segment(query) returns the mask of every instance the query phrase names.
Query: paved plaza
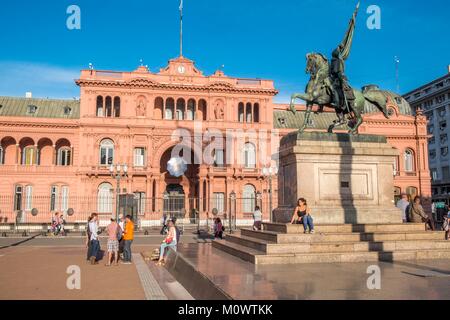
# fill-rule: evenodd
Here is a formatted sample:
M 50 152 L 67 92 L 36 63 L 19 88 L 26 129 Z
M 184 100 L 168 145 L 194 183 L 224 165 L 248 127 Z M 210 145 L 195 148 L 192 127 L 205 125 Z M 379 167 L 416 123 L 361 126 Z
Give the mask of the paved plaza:
M 210 280 L 211 284 L 223 290 L 229 297 L 239 300 L 284 299 L 290 300 L 317 299 L 420 299 L 431 300 L 450 299 L 450 260 L 365 263 L 283 265 L 256 266 L 213 248 L 208 240 L 189 233 L 185 235 L 184 242 L 179 249 L 180 257 L 186 260 Z M 145 257 L 161 242 L 161 236 L 155 234 L 145 237 L 138 237 L 133 247 L 134 257 L 134 264 L 109 267 L 104 266 L 104 260 L 93 266 L 86 263 L 85 256 L 84 237 L 51 238 L 0 238 L 0 283 L 0 300 L 32 299 L 85 300 L 189 300 L 193 298 L 173 276 L 164 268 L 157 267 Z M 381 290 L 367 290 L 367 267 L 374 264 L 381 268 Z M 66 283 L 68 278 L 67 267 L 76 265 L 81 269 L 81 290 L 68 290 Z M 102 249 L 106 248 L 105 239 L 102 239 Z
M 161 285 L 157 285 L 157 281 L 151 274 L 147 264 L 139 253 L 155 249 L 161 241 L 161 237 L 158 233 L 147 236 L 136 237 L 132 250 L 135 264 L 106 267 L 104 258 L 98 265 L 91 265 L 86 262 L 86 249 L 84 245 L 85 237 L 32 237 L 26 238 L 18 237 L 0 238 L 0 287 L 0 300 L 30 299 L 35 300 L 122 300 L 187 299 L 192 298 L 165 272 L 158 270 L 155 274 Z M 81 271 L 81 290 L 68 290 L 66 283 L 69 276 L 66 269 L 70 266 L 79 266 Z M 192 234 L 186 234 L 184 241 L 205 241 Z M 102 250 L 106 249 L 106 239 L 102 238 L 101 244 Z

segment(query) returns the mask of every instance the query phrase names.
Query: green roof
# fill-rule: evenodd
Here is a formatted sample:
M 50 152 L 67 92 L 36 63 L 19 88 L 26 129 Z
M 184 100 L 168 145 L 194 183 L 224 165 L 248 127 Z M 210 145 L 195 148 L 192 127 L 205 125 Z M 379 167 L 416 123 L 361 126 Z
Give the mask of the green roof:
M 0 116 L 11 117 L 49 118 L 70 119 L 80 119 L 80 104 L 79 100 L 48 99 L 32 98 L 2 97 L 0 95 Z
M 303 125 L 305 118 L 306 111 L 300 111 L 294 114 L 290 111 L 284 110 L 275 110 L 273 114 L 273 127 L 276 129 L 297 129 Z M 327 112 L 322 113 L 317 115 L 313 113 L 311 115 L 311 127 L 321 130 L 328 130 L 329 127 L 337 117 L 335 113 Z M 345 125 L 338 128 L 345 130 L 349 130 L 349 127 Z

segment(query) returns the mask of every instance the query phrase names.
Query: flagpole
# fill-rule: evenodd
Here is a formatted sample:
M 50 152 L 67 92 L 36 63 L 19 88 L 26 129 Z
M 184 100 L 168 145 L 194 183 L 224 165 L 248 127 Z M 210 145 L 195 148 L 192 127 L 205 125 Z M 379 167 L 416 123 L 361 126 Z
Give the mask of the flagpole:
M 180 57 L 184 56 L 183 55 L 183 0 L 181 0 L 180 6 L 179 10 L 180 8 Z

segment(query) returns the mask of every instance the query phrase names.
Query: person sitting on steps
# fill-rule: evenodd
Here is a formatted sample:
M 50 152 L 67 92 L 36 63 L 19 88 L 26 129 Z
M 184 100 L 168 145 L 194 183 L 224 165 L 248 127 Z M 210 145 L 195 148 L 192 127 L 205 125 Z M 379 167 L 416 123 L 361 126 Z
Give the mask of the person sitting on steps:
M 303 224 L 304 228 L 304 233 L 308 233 L 308 226 L 309 228 L 309 233 L 315 233 L 314 228 L 313 219 L 311 215 L 311 211 L 307 204 L 307 200 L 303 198 L 299 198 L 291 220 L 291 224 Z

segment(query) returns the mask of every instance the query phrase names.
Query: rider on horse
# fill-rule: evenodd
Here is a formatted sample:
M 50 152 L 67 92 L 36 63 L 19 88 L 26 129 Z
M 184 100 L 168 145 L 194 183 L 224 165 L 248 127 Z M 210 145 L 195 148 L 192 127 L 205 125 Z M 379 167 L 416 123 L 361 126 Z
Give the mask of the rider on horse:
M 332 85 L 331 91 L 333 100 L 332 104 L 335 108 L 339 108 L 345 110 L 349 113 L 352 109 L 355 98 L 354 94 L 352 89 L 348 83 L 347 77 L 345 75 L 345 61 L 342 54 L 343 50 L 343 45 L 341 44 L 332 52 L 332 59 L 330 69 L 330 74 Z

